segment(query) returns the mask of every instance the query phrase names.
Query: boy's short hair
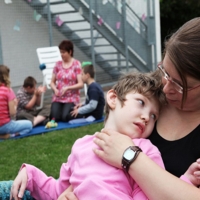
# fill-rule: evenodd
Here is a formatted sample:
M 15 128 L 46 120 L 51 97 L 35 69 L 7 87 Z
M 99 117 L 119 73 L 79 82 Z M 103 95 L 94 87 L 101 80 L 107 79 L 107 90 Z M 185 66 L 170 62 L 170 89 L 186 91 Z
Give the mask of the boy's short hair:
M 37 83 L 37 81 L 35 80 L 36 79 L 31 76 L 29 76 L 24 80 L 23 87 L 26 88 L 28 87 L 33 88 Z
M 87 74 L 88 73 L 92 79 L 93 78 L 94 78 L 95 73 L 94 68 L 92 64 L 88 64 L 90 65 L 85 65 L 83 66 L 82 64 L 82 69 L 85 74 Z
M 158 101 L 159 107 L 160 109 L 162 105 L 166 103 L 165 96 L 162 89 L 163 89 L 163 84 L 162 86 L 161 78 L 157 76 L 154 72 L 148 73 L 143 73 L 135 72 L 133 73 L 129 73 L 125 75 L 122 76 L 118 81 L 112 88 L 115 92 L 117 96 L 117 97 L 121 103 L 121 104 L 123 108 L 124 103 L 126 100 L 126 95 L 129 93 L 134 91 L 143 95 L 147 97 L 148 98 L 154 98 Z M 106 101 L 105 110 L 105 122 L 108 118 L 109 112 L 111 108 L 109 106 L 107 102 Z

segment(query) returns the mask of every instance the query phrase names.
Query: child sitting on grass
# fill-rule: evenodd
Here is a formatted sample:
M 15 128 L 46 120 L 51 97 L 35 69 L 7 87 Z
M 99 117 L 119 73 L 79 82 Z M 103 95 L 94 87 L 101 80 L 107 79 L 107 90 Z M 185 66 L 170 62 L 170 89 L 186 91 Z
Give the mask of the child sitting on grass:
M 16 120 L 22 119 L 26 119 L 31 121 L 34 127 L 42 122 L 45 126 L 48 121 L 50 113 L 50 109 L 48 106 L 44 106 L 43 108 L 38 109 L 36 108 L 40 105 L 41 99 L 41 95 L 46 91 L 46 87 L 44 86 L 35 87 L 37 83 L 34 77 L 29 76 L 25 78 L 25 79 L 22 87 L 18 90 L 17 95 L 18 103 Z
M 142 200 L 147 198 L 139 186 L 127 173 L 130 165 L 136 158 L 141 150 L 160 166 L 165 168 L 159 151 L 147 138 L 151 133 L 155 123 L 159 116 L 160 107 L 166 102 L 162 90 L 161 84 L 149 74 L 134 73 L 123 76 L 113 88 L 107 92 L 107 98 L 105 128 L 115 130 L 132 138 L 136 146 L 130 147 L 124 154 L 123 170 L 113 167 L 104 162 L 95 155 L 93 151 L 97 146 L 93 141 L 95 136 L 88 135 L 76 141 L 72 148 L 71 154 L 68 158 L 68 161 L 61 166 L 59 180 L 47 176 L 40 169 L 28 164 L 23 164 L 19 173 L 14 182 L 11 192 L 11 198 L 17 199 L 22 197 L 25 189 L 29 190 L 35 199 L 60 199 L 65 199 L 65 191 L 71 184 L 75 194 L 79 200 L 92 200 L 113 199 L 117 200 L 128 199 L 135 199 Z M 129 159 L 130 151 L 134 155 L 131 161 Z
M 96 82 L 95 83 L 94 77 L 95 75 L 94 68 L 91 62 L 83 62 L 82 65 L 82 72 L 81 77 L 83 82 L 88 86 L 86 99 L 84 104 L 81 103 L 75 106 L 72 112 L 70 113 L 71 115 L 70 119 L 79 118 L 86 118 L 89 116 L 95 117 L 94 118 L 94 120 L 98 120 L 102 118 L 104 109 L 105 103 L 104 93 L 100 85 Z

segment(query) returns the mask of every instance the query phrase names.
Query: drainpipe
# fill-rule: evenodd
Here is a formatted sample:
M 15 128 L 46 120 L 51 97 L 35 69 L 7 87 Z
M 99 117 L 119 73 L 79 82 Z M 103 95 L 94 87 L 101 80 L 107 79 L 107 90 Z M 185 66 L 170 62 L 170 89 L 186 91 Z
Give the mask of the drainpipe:
M 47 0 L 47 5 L 48 19 L 49 33 L 49 43 L 51 47 L 52 45 L 52 22 L 51 18 L 50 5 L 50 0 Z

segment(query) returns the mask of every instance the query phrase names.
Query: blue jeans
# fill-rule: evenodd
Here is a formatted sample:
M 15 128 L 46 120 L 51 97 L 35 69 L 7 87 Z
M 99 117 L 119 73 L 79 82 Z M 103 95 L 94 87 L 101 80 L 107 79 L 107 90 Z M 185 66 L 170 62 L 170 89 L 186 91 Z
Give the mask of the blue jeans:
M 29 133 L 32 129 L 32 125 L 31 121 L 27 120 L 20 120 L 16 121 L 12 120 L 11 121 L 7 123 L 2 126 L 0 126 L 0 134 L 4 134 L 8 133 L 12 134 L 13 133 L 20 133 L 18 134 L 23 135 Z
M 0 181 L 0 199 L 3 200 L 9 200 L 10 198 L 10 192 L 13 182 L 14 181 Z M 23 197 L 22 200 L 34 200 L 33 196 L 32 198 L 29 191 L 27 190 L 26 189 Z

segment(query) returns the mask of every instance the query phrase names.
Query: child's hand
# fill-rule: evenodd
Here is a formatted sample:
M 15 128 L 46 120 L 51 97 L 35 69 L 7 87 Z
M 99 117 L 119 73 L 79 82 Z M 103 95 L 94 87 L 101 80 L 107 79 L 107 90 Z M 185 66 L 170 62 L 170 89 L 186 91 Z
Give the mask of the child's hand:
M 70 185 L 59 197 L 57 200 L 78 200 L 76 196 L 74 195 L 72 186 Z
M 40 94 L 46 92 L 46 86 L 41 86 L 43 85 L 39 86 L 37 89 L 39 94 L 40 92 Z
M 82 103 L 77 104 L 75 107 L 74 105 L 74 110 L 77 109 L 82 106 Z
M 193 185 L 198 186 L 200 185 L 200 160 L 199 158 L 196 162 L 192 163 L 188 169 L 185 173 L 184 175 L 188 178 Z
M 22 169 L 17 176 L 14 181 L 11 189 L 10 196 L 10 200 L 14 199 L 15 200 L 21 199 L 23 197 L 25 189 L 26 189 L 27 182 L 28 178 L 27 176 L 26 167 L 23 167 Z
M 70 113 L 72 117 L 76 117 L 78 114 L 78 109 L 75 109 Z

